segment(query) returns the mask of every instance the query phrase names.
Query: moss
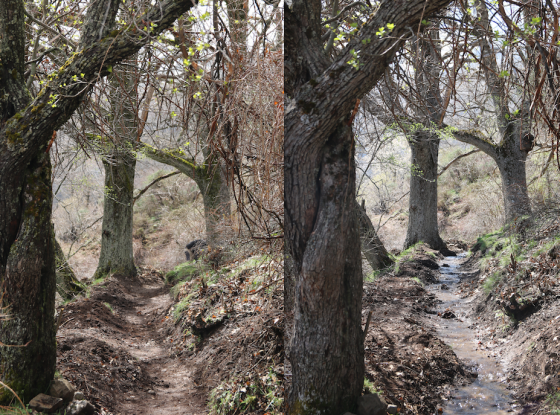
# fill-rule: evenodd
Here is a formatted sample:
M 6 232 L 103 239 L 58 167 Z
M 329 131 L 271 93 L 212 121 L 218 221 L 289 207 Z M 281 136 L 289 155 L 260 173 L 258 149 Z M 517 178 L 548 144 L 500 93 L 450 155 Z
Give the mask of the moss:
M 11 74 L 13 79 L 16 80 L 17 80 L 17 77 L 18 73 L 16 69 L 13 69 Z
M 107 36 L 107 37 L 114 38 L 118 36 L 120 34 L 121 30 L 114 30 L 110 32 Z
M 315 79 L 311 79 L 309 82 L 312 87 L 316 87 L 314 86 L 318 85 L 318 83 Z
M 7 138 L 8 143 L 13 145 L 14 144 L 21 144 L 23 143 L 23 139 L 21 138 L 21 134 L 18 132 L 13 132 L 9 130 L 8 129 L 5 133 Z
M 207 269 L 204 265 L 195 265 L 194 261 L 191 261 L 180 264 L 171 271 L 166 274 L 165 279 L 168 284 L 175 284 L 179 281 L 191 280 L 201 273 Z

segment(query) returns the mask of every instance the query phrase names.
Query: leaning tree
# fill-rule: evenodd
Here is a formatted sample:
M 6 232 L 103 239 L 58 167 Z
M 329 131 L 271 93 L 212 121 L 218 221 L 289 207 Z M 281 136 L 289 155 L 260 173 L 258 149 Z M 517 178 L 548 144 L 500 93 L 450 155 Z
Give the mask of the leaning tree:
M 50 76 L 50 80 L 34 99 L 27 88 L 26 65 L 25 2 L 21 0 L 5 0 L 0 10 L 0 280 L 3 288 L 2 305 L 10 306 L 10 319 L 0 324 L 0 379 L 26 400 L 47 389 L 55 371 L 56 351 L 54 313 L 54 303 L 56 286 L 54 237 L 51 224 L 52 202 L 51 169 L 49 151 L 53 133 L 67 121 L 95 82 L 109 73 L 115 64 L 132 55 L 171 25 L 179 17 L 195 4 L 190 0 L 166 0 L 149 7 L 131 24 L 112 29 L 121 2 L 114 0 L 94 1 L 89 5 L 81 34 L 81 49 L 72 55 L 65 64 Z M 10 397 L 10 391 L 3 389 L 0 400 L 5 401 Z
M 285 241 L 286 245 L 285 308 L 287 315 L 287 352 L 292 372 L 292 382 L 287 398 L 287 412 L 291 414 L 339 414 L 355 408 L 356 400 L 361 393 L 364 376 L 364 334 L 361 328 L 362 275 L 358 224 L 355 206 L 355 171 L 352 120 L 360 98 L 376 84 L 404 41 L 418 29 L 421 20 L 447 5 L 449 0 L 416 1 L 384 0 L 376 11 L 364 10 L 362 21 L 347 33 L 350 39 L 342 51 L 332 59 L 325 54 L 323 40 L 331 42 L 322 27 L 322 1 L 293 0 L 285 10 L 285 90 L 286 94 L 285 135 Z

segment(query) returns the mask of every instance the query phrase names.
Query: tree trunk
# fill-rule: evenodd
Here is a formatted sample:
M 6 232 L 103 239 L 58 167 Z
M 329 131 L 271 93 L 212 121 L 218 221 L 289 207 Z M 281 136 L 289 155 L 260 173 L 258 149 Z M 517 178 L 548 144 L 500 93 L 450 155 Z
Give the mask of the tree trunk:
M 416 133 L 409 143 L 411 150 L 411 176 L 409 202 L 409 220 L 407 234 L 404 246 L 405 249 L 421 241 L 425 243 L 433 249 L 440 250 L 447 247 L 439 235 L 437 213 L 437 179 L 439 138 L 428 131 L 421 131 Z
M 374 271 L 386 268 L 394 263 L 378 236 L 372 223 L 366 211 L 364 202 L 363 200 L 361 207 L 356 201 L 355 208 L 358 213 L 360 228 L 361 250 L 369 264 Z
M 526 160 L 528 152 L 521 151 L 518 138 L 514 136 L 504 140 L 503 145 L 496 148 L 496 153 L 495 160 L 498 166 L 501 176 L 503 197 L 505 210 L 505 219 L 506 223 L 510 223 L 516 220 L 521 220 L 523 216 L 531 214 L 530 200 L 528 194 L 526 175 Z
M 51 222 L 52 194 L 50 156 L 43 151 L 36 156 L 21 174 L 25 183 L 19 192 L 19 200 L 12 201 L 12 208 L 17 209 L 19 220 L 14 227 L 17 231 L 9 252 L 4 270 L 0 270 L 1 286 L 5 289 L 2 306 L 9 306 L 10 319 L 2 322 L 0 327 L 0 341 L 4 344 L 14 346 L 0 347 L 0 368 L 1 380 L 12 388 L 26 402 L 39 393 L 47 391 L 54 374 L 56 358 L 55 323 L 54 319 L 56 283 L 54 239 Z M 13 398 L 10 392 L 3 388 L 0 394 L 0 402 L 7 402 Z M 7 190 L 4 186 L 0 191 L 3 192 Z
M 108 274 L 117 274 L 127 277 L 135 276 L 137 272 L 134 264 L 132 236 L 133 226 L 133 201 L 134 179 L 136 159 L 130 151 L 124 148 L 115 148 L 112 153 L 112 157 L 104 157 L 103 162 L 105 173 L 105 189 L 101 252 L 98 265 L 94 278 L 99 278 Z
M 194 6 L 191 0 L 167 0 L 147 10 L 136 22 L 124 30 L 133 32 L 134 28 L 154 25 L 149 35 L 136 32 L 132 37 L 109 31 L 117 10 L 114 0 L 94 2 L 106 11 L 101 29 L 91 17 L 97 11 L 89 7 L 85 24 L 89 29 L 84 32 L 97 34 L 96 40 L 71 57 L 61 70 L 55 72 L 36 98 L 31 100 L 25 84 L 25 25 L 24 2 L 20 0 L 4 0 L 0 9 L 0 167 L 0 282 L 4 290 L 1 305 L 10 307 L 11 319 L 0 323 L 0 342 L 7 345 L 28 345 L 24 347 L 0 347 L 0 379 L 26 400 L 47 389 L 55 371 L 56 353 L 54 311 L 56 284 L 54 237 L 51 224 L 52 202 L 51 169 L 47 148 L 54 132 L 67 121 L 90 89 L 84 86 L 106 76 L 113 65 L 132 55 L 168 27 L 180 16 Z M 0 404 L 13 398 L 8 389 L 1 389 Z M 80 83 L 74 80 L 79 73 Z
M 323 2 L 317 0 L 292 0 L 285 9 L 285 85 L 286 99 L 284 147 L 285 155 L 285 240 L 288 259 L 294 274 L 287 286 L 294 294 L 294 301 L 289 301 L 285 307 L 287 319 L 293 316 L 293 322 L 286 322 L 286 327 L 293 327 L 293 337 L 287 336 L 292 382 L 287 398 L 287 414 L 337 415 L 354 410 L 362 390 L 364 377 L 364 338 L 361 326 L 361 308 L 363 288 L 358 220 L 355 205 L 355 151 L 351 125 L 358 102 L 379 80 L 405 40 L 410 36 L 410 27 L 418 27 L 421 20 L 448 4 L 449 0 L 383 0 L 374 15 L 361 27 L 333 63 L 323 51 L 321 15 Z M 374 35 L 388 22 L 394 25 L 390 36 L 382 37 Z
M 194 179 L 198 186 L 203 196 L 204 211 L 207 241 L 210 247 L 223 247 L 225 239 L 225 230 L 228 221 L 231 216 L 231 203 L 230 194 L 223 168 L 218 164 L 211 165 L 203 169 L 197 169 Z
M 176 168 L 195 182 L 199 188 L 203 197 L 206 232 L 206 239 L 210 246 L 223 247 L 225 239 L 224 228 L 228 226 L 231 215 L 231 197 L 223 166 L 218 163 L 210 163 L 200 166 L 193 160 L 184 158 L 184 154 L 179 150 L 160 150 L 148 145 L 141 143 L 141 149 L 146 156 L 154 160 Z M 221 230 L 220 224 L 224 225 Z
M 306 163 L 299 164 L 297 169 L 306 170 L 311 175 L 317 175 L 318 188 L 300 189 L 300 195 L 307 195 L 297 203 L 316 217 L 314 229 L 310 236 L 305 250 L 289 253 L 294 257 L 299 277 L 295 282 L 294 333 L 290 351 L 290 358 L 292 362 L 292 386 L 289 398 L 290 414 L 334 414 L 338 415 L 354 408 L 363 388 L 364 372 L 364 358 L 363 333 L 361 329 L 362 288 L 363 284 L 358 223 L 356 211 L 355 188 L 355 170 L 353 136 L 350 126 L 342 124 L 329 138 L 321 155 L 316 159 L 311 154 Z M 293 186 L 293 176 L 287 174 L 286 188 L 290 190 Z M 298 225 L 294 223 L 288 230 L 288 238 L 295 232 Z M 310 203 L 309 196 L 314 197 L 314 201 Z
M 78 280 L 74 272 L 69 264 L 59 243 L 55 237 L 56 269 L 56 281 L 57 291 L 62 298 L 66 300 L 70 300 L 79 293 L 83 292 L 84 288 L 82 284 Z

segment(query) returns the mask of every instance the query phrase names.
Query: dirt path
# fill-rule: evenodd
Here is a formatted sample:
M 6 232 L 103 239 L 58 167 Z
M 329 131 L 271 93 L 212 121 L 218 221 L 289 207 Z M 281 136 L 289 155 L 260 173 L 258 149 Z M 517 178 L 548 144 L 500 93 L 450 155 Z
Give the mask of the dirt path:
M 131 280 L 114 277 L 93 289 L 90 297 L 67 305 L 62 312 L 61 325 L 57 335 L 58 349 L 57 368 L 63 376 L 75 384 L 98 409 L 102 413 L 137 415 L 157 414 L 162 415 L 191 415 L 206 414 L 206 392 L 194 383 L 194 368 L 187 358 L 175 356 L 172 335 L 174 327 L 169 316 L 173 301 L 164 285 L 161 273 L 145 271 L 137 278 Z

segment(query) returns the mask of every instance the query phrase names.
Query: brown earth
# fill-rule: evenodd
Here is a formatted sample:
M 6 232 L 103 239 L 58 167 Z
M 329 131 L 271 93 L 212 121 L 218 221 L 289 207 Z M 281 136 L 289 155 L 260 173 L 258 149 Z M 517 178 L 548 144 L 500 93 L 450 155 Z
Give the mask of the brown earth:
M 149 268 L 142 268 L 139 277 L 129 279 L 113 276 L 99 285 L 92 287 L 90 298 L 82 298 L 61 308 L 60 327 L 57 334 L 58 350 L 57 368 L 61 375 L 73 383 L 97 409 L 99 413 L 138 415 L 158 414 L 165 415 L 205 414 L 209 412 L 207 401 L 209 392 L 223 381 L 231 379 L 231 387 L 236 389 L 234 375 L 239 375 L 238 382 L 245 376 L 259 376 L 276 366 L 278 378 L 282 376 L 282 331 L 276 330 L 282 326 L 282 313 L 278 293 L 268 295 L 272 300 L 267 307 L 249 306 L 262 299 L 258 297 L 245 301 L 242 307 L 233 307 L 225 318 L 214 328 L 199 337 L 184 333 L 191 327 L 184 322 L 175 323 L 172 314 L 175 303 L 161 273 Z M 263 413 L 255 403 L 256 413 Z
M 517 265 L 535 273 L 534 281 L 515 278 L 509 271 L 498 287 L 490 293 L 485 292 L 481 285 L 485 277 L 483 273 L 475 273 L 471 279 L 464 282 L 461 289 L 465 297 L 472 300 L 474 314 L 477 322 L 472 328 L 477 330 L 480 340 L 480 346 L 497 359 L 501 360 L 506 370 L 508 387 L 521 408 L 521 414 L 551 413 L 545 402 L 548 395 L 560 391 L 560 286 L 558 283 L 557 262 L 543 254 L 536 261 Z M 550 283 L 535 290 L 539 294 L 532 297 L 525 307 L 519 307 L 520 298 L 511 300 L 511 293 L 520 291 L 520 287 L 537 288 L 542 281 L 543 273 Z M 481 254 L 477 252 L 463 267 L 477 269 Z
M 400 265 L 397 274 L 391 273 L 377 278 L 374 282 L 366 282 L 364 286 L 363 309 L 363 323 L 365 327 L 369 310 L 373 311 L 365 343 L 366 376 L 374 385 L 376 390 L 382 390 L 387 403 L 398 405 L 400 414 L 434 414 L 440 407 L 443 397 L 449 397 L 451 386 L 455 384 L 465 384 L 471 381 L 474 375 L 457 357 L 451 348 L 438 339 L 431 317 L 437 317 L 437 313 L 433 310 L 438 302 L 434 295 L 425 290 L 422 284 L 429 284 L 438 280 L 438 266 L 435 259 L 442 258 L 441 254 L 422 248 L 414 254 L 414 258 Z M 411 278 L 418 278 L 421 282 Z

